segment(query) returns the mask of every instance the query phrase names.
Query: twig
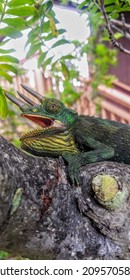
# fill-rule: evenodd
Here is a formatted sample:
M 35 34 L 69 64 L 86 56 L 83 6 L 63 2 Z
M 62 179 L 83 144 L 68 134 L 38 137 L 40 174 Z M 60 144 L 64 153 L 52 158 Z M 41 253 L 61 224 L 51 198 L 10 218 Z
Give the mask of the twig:
M 125 27 L 125 29 L 129 29 L 130 31 L 130 24 L 127 24 L 125 21 L 123 24 L 123 22 L 119 20 L 111 19 L 110 22 L 121 27 Z
M 110 22 L 107 15 L 104 4 L 104 0 L 100 0 L 101 8 L 106 24 L 106 28 L 107 28 L 109 35 L 109 37 L 114 46 L 115 46 L 123 52 L 130 55 L 130 51 L 124 48 L 121 43 L 118 42 L 114 36 L 114 34 L 111 28 Z M 122 25 L 123 26 L 124 26 L 123 22 Z
M 124 35 L 124 34 L 123 30 L 118 27 L 115 25 L 111 23 L 111 28 L 114 29 L 123 35 Z M 130 35 L 127 31 L 125 34 L 125 39 L 126 37 L 129 41 L 130 39 Z

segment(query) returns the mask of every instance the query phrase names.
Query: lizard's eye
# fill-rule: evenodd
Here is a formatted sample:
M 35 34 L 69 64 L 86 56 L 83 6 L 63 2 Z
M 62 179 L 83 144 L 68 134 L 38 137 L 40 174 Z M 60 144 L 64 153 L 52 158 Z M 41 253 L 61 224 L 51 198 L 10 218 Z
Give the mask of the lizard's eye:
M 48 103 L 46 108 L 48 112 L 53 113 L 58 113 L 59 112 L 61 108 L 61 104 L 57 102 L 57 103 L 53 101 L 52 101 L 48 102 Z
M 51 104 L 51 106 L 50 106 L 52 110 L 56 110 L 57 107 L 56 104 Z

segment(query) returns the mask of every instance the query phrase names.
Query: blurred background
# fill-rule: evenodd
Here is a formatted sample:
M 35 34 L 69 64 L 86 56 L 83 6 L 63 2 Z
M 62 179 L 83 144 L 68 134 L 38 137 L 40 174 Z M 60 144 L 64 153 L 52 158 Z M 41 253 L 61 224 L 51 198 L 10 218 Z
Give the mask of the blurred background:
M 66 106 L 73 107 L 80 114 L 87 114 L 109 119 L 129 124 L 130 120 L 130 35 L 130 8 L 129 1 L 116 1 L 108 0 L 104 1 L 104 7 L 111 30 L 108 33 L 108 28 L 104 14 L 104 10 L 99 1 L 61 1 L 11 0 L 6 2 L 2 0 L 0 4 L 1 19 L 0 40 L 0 86 L 4 94 L 4 89 L 18 97 L 17 90 L 29 97 L 28 93 L 23 90 L 20 84 L 25 84 L 39 92 L 42 96 L 54 97 L 59 99 L 64 102 Z M 29 126 L 33 127 L 32 123 L 22 119 L 20 116 L 20 110 L 13 103 L 4 100 L 3 93 L 0 97 L 1 118 L 0 123 L 0 133 L 9 140 L 19 146 L 19 138 L 22 133 L 29 130 Z M 113 33 L 114 39 L 112 38 Z

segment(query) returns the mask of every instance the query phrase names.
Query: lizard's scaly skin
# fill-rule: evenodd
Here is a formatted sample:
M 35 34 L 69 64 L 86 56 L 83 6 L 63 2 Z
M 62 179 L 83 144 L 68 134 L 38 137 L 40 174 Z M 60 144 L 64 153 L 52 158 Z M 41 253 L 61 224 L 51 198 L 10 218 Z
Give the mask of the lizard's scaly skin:
M 41 103 L 32 105 L 29 99 L 25 99 L 23 95 L 19 94 L 28 104 L 16 98 L 5 92 L 5 95 L 11 100 L 19 106 L 22 111 L 22 116 L 42 126 L 42 130 L 34 130 L 25 135 L 21 139 L 21 147 L 25 150 L 32 154 L 40 156 L 61 156 L 67 161 L 69 174 L 72 182 L 77 181 L 80 168 L 80 166 L 96 162 L 107 160 L 115 161 L 130 164 L 130 125 L 122 124 L 117 122 L 89 116 L 79 115 L 73 110 L 65 107 L 65 105 L 60 101 L 56 99 L 43 97 L 37 93 L 25 86 L 22 87 L 36 97 Z

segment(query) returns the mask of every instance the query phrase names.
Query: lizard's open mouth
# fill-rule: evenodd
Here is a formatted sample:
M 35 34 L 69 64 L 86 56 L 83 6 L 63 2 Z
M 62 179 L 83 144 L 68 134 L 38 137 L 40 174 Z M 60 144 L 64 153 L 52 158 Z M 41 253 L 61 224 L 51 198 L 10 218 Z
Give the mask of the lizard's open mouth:
M 48 117 L 36 115 L 26 114 L 22 114 L 21 116 L 27 119 L 33 121 L 31 122 L 35 123 L 43 128 L 54 127 L 58 127 L 60 128 L 63 127 L 61 128 L 66 127 L 59 121 Z
M 37 115 L 26 114 L 22 114 L 21 116 L 27 119 L 32 121 L 34 123 L 42 127 L 42 129 L 34 129 L 23 135 L 20 139 L 22 142 L 27 140 L 29 137 L 29 139 L 39 137 L 44 134 L 43 133 L 44 132 L 49 129 L 49 130 L 53 132 L 54 130 L 58 132 L 60 129 L 60 131 L 65 129 L 65 126 L 59 121 L 52 119 L 51 118 Z
M 46 128 L 44 127 L 49 127 L 54 125 L 54 120 L 50 118 L 37 115 L 33 115 L 23 114 L 21 116 L 28 119 L 29 120 L 30 120 L 38 125 L 41 125 L 39 126 Z

